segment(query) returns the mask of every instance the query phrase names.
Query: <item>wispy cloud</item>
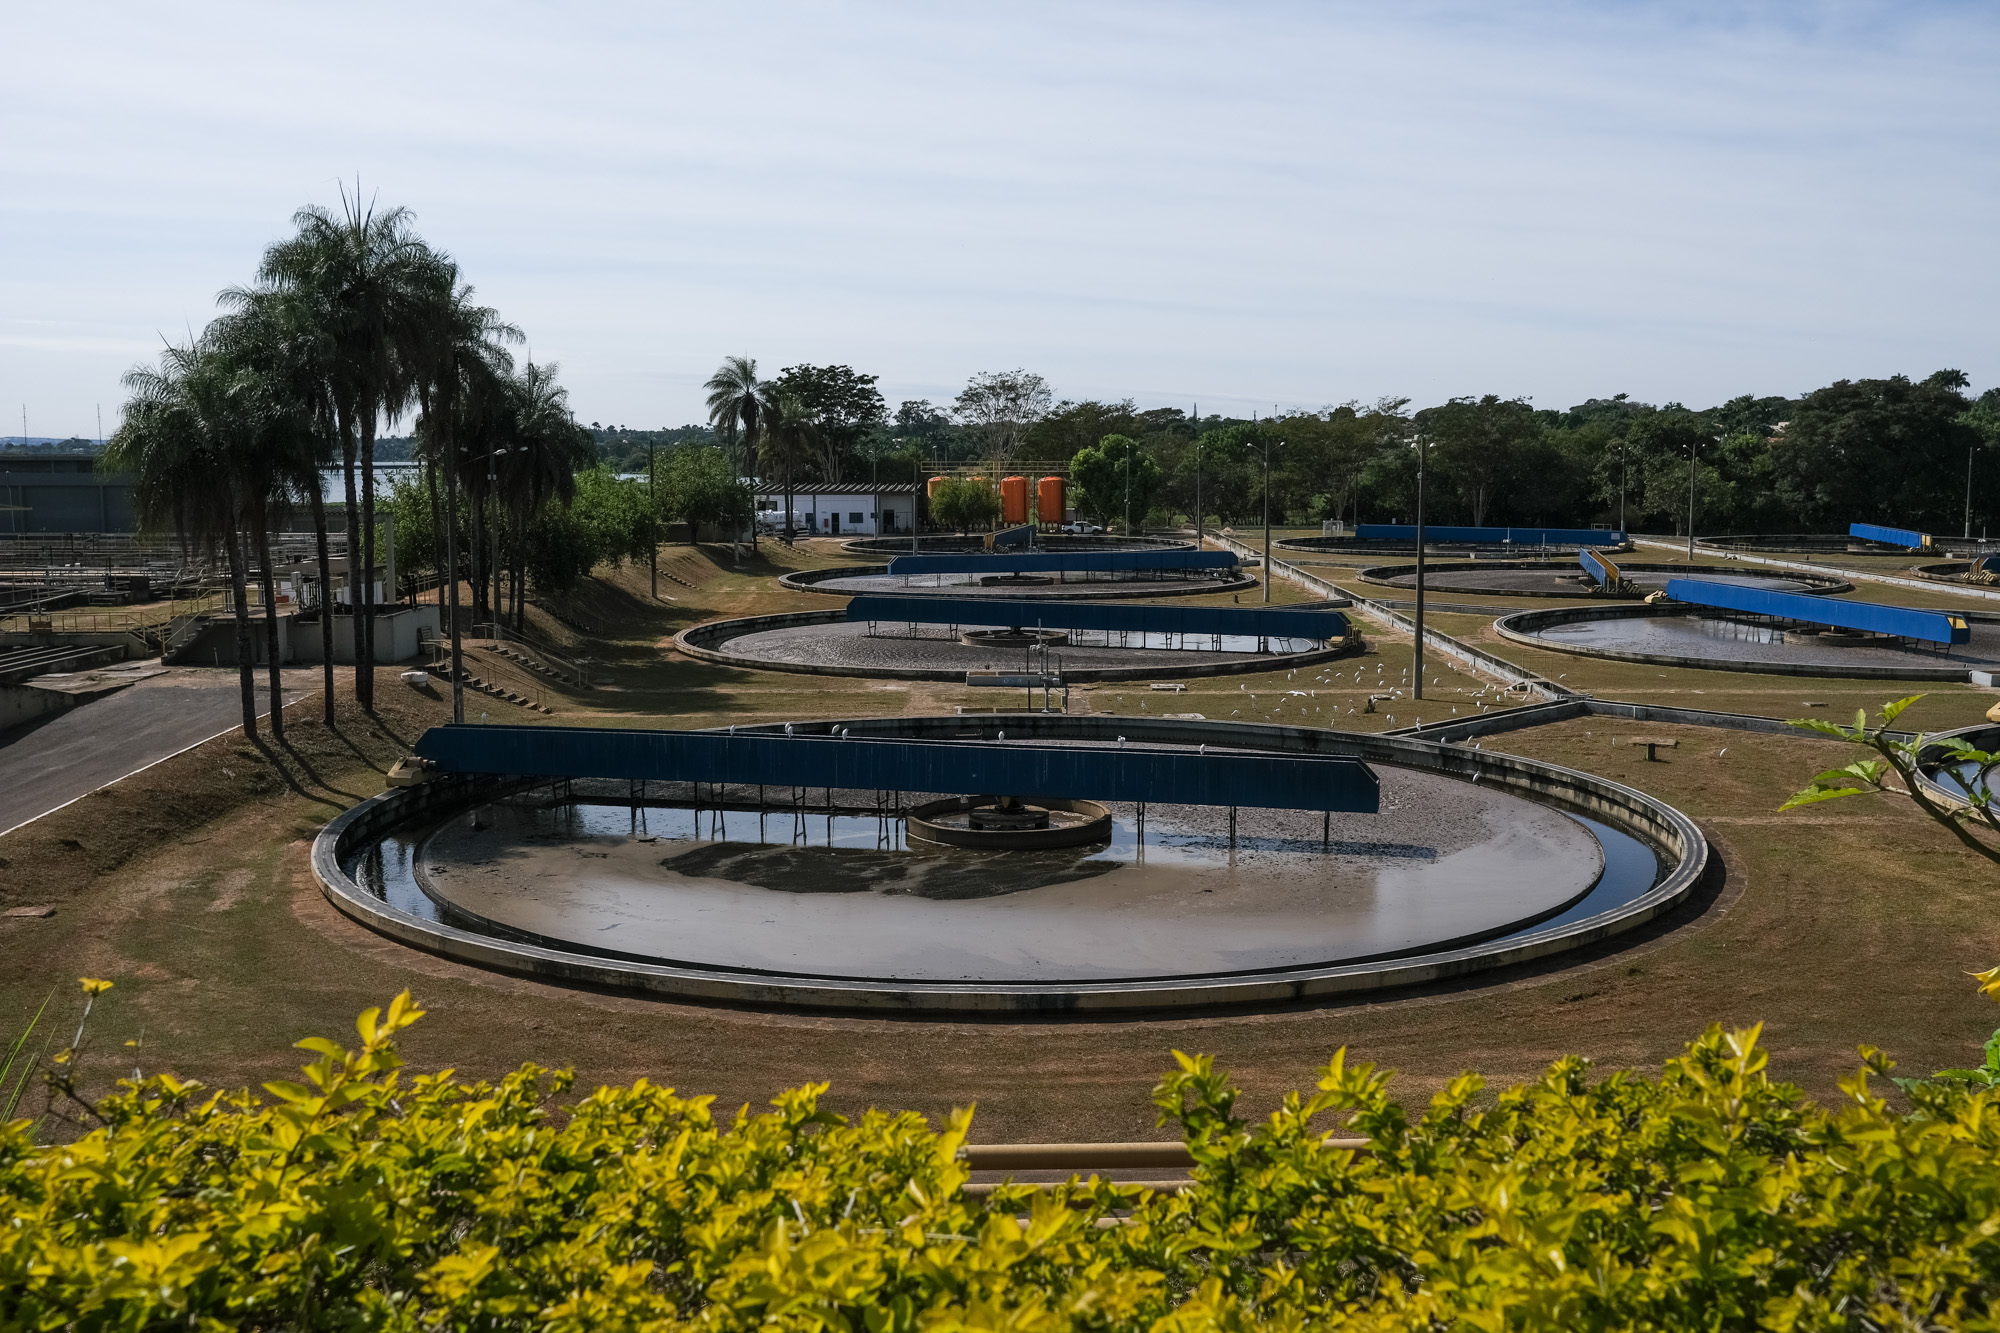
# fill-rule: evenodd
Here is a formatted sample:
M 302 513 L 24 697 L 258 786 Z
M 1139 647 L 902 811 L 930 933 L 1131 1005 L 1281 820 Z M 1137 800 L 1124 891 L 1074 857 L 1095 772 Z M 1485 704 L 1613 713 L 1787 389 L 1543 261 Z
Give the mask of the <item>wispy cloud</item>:
M 586 418 L 660 425 L 698 415 L 698 381 L 723 353 L 750 352 L 770 366 L 839 359 L 881 374 L 890 396 L 941 396 L 977 369 L 1029 364 L 1066 392 L 1233 407 L 1500 390 L 1556 404 L 1611 391 L 1705 403 L 1736 392 L 1794 392 L 1837 377 L 1958 366 L 1993 382 L 2000 273 L 1990 242 L 2000 189 L 1989 169 L 2000 131 L 2000 16 L 1980 5 L 1095 5 L 971 7 L 796 3 L 711 7 L 358 4 L 330 11 L 274 6 L 39 8 L 9 17 L 15 88 L 0 109 L 0 316 L 70 322 L 46 339 L 19 322 L 0 341 L 0 402 L 27 397 L 51 429 L 82 429 L 156 330 L 200 323 L 301 202 L 332 200 L 339 178 L 417 210 L 422 228 L 565 372 Z

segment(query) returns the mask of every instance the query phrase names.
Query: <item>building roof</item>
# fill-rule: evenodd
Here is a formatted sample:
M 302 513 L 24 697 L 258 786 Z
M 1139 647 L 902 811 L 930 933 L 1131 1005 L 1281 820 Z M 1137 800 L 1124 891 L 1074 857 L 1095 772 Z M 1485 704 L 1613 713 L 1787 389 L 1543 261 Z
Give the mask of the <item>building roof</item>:
M 899 495 L 913 494 L 915 486 L 909 482 L 872 484 L 862 482 L 858 483 L 796 483 L 790 490 L 794 498 L 825 496 Z M 786 491 L 782 485 L 766 481 L 757 485 L 755 494 L 766 497 L 782 497 Z

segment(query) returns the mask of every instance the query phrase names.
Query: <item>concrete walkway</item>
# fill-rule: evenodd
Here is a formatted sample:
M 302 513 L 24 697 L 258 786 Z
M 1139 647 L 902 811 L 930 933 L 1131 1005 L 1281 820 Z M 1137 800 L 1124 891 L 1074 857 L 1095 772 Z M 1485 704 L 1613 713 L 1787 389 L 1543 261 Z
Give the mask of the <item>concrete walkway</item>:
M 32 821 L 88 793 L 241 724 L 241 706 L 235 669 L 172 668 L 104 697 L 0 735 L 0 835 Z M 291 682 L 318 684 L 316 668 L 289 671 L 283 701 L 291 704 L 308 693 Z M 267 676 L 260 668 L 258 679 L 259 716 L 267 714 L 270 704 Z

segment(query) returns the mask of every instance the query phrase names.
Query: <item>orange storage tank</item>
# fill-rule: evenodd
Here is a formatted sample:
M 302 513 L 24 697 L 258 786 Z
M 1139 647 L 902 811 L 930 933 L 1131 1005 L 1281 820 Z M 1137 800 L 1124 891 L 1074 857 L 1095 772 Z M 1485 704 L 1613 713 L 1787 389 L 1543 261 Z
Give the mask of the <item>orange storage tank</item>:
M 945 480 L 944 476 L 934 474 L 927 479 L 925 494 L 927 500 L 933 500 L 937 491 Z
M 1038 520 L 1045 524 L 1061 524 L 1065 519 L 1065 479 L 1058 476 L 1045 476 L 1038 481 Z
M 1016 475 L 1003 478 L 1001 484 L 1002 518 L 1008 524 L 1021 524 L 1029 521 L 1028 478 Z

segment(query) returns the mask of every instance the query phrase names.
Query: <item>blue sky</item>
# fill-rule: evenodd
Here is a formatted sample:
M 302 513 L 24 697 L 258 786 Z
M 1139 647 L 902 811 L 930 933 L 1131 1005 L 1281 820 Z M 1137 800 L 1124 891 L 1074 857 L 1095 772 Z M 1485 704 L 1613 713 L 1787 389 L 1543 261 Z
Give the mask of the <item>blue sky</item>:
M 8 15 L 0 139 L 0 430 L 94 434 L 97 405 L 114 424 L 122 370 L 206 318 L 303 202 L 336 203 L 339 179 L 416 211 L 421 231 L 563 371 L 581 419 L 656 427 L 699 418 L 699 383 L 725 353 L 749 353 L 765 367 L 842 361 L 880 375 L 886 396 L 949 399 L 973 372 L 1022 366 L 1045 374 L 1058 393 L 1248 412 L 1389 395 L 1524 394 L 1546 407 L 1617 392 L 1702 405 L 1742 392 L 1797 393 L 1836 378 L 1961 367 L 1981 389 L 2000 380 L 2000 9 L 1990 5 L 744 4 L 487 4 L 15 6 Z

